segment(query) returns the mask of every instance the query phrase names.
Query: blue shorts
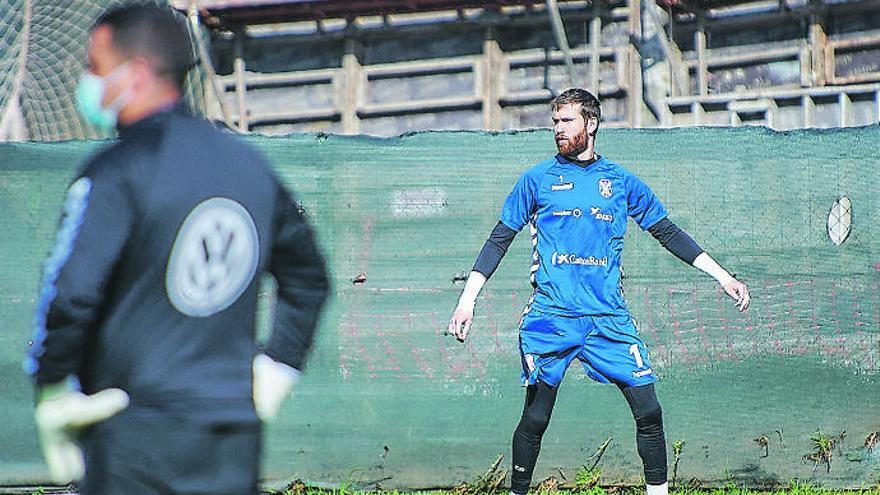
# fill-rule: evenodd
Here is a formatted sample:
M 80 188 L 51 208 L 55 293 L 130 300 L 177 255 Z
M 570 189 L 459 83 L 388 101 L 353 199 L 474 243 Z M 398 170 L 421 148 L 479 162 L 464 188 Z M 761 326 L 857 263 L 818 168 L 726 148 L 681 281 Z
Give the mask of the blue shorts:
M 560 384 L 568 367 L 574 359 L 580 360 L 588 376 L 600 383 L 612 383 L 622 387 L 639 386 L 654 383 L 657 379 L 651 367 L 646 346 L 639 336 L 636 326 L 631 316 L 600 316 L 566 317 L 542 313 L 533 309 L 524 316 L 520 329 L 520 346 L 523 372 L 522 377 L 523 385 L 533 384 L 539 380 L 554 387 Z

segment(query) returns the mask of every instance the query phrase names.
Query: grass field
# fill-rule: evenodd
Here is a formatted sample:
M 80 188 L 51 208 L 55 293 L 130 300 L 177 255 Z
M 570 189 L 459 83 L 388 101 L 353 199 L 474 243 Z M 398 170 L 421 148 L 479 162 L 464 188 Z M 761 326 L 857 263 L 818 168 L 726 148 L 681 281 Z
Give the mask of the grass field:
M 788 485 L 768 490 L 757 490 L 740 487 L 732 484 L 717 488 L 686 488 L 671 490 L 669 495 L 880 495 L 880 483 L 873 486 L 858 490 L 831 490 L 803 483 L 793 482 Z M 471 491 L 465 486 L 450 490 L 423 491 L 415 492 L 388 491 L 384 492 L 351 490 L 345 487 L 332 490 L 312 488 L 294 483 L 286 489 L 281 491 L 270 491 L 267 495 L 507 495 L 507 490 L 480 492 Z M 644 489 L 640 487 L 609 487 L 595 486 L 585 490 L 561 490 L 540 488 L 529 493 L 532 495 L 644 495 Z
M 793 481 L 786 485 L 764 489 L 751 489 L 730 483 L 722 487 L 706 488 L 689 486 L 670 490 L 670 495 L 880 495 L 880 478 L 874 484 L 860 489 L 840 490 L 827 489 L 807 483 Z M 261 495 L 507 495 L 508 491 L 498 486 L 482 491 L 473 483 L 467 483 L 448 490 L 404 491 L 397 490 L 389 491 L 375 491 L 354 489 L 344 484 L 334 489 L 311 487 L 295 480 L 284 489 L 261 492 Z M 602 486 L 596 485 L 583 489 L 570 489 L 558 488 L 549 480 L 545 480 L 541 485 L 530 491 L 530 495 L 644 495 L 645 491 L 643 487 L 625 486 Z M 76 491 L 68 489 L 35 487 L 31 488 L 0 488 L 0 495 L 77 495 Z

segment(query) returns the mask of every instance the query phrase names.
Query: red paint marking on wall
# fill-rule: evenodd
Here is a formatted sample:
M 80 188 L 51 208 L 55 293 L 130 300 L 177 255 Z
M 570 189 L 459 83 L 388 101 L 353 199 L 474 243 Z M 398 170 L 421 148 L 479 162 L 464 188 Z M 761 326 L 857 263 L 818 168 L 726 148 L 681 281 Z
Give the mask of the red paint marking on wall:
M 702 349 L 704 351 L 699 354 L 702 362 L 711 362 L 715 360 L 714 346 L 707 337 L 706 332 L 706 326 L 703 320 L 701 307 L 698 303 L 696 298 L 697 292 L 696 287 L 692 287 L 690 291 L 690 301 L 694 308 L 697 326 L 696 331 L 699 336 Z
M 725 304 L 727 296 L 723 290 L 715 290 L 716 307 L 719 314 L 719 323 L 721 327 L 721 331 L 726 341 L 726 350 L 719 355 L 719 359 L 729 359 L 739 362 L 740 358 L 735 348 L 733 331 L 728 322 L 725 312 Z
M 407 381 L 407 377 L 401 372 L 401 368 L 395 354 L 393 347 L 388 340 L 382 328 L 382 315 L 377 315 L 376 331 L 376 335 L 380 338 L 385 354 L 386 363 L 389 369 L 395 372 L 397 378 L 401 381 Z
M 768 353 L 790 356 L 801 355 L 825 356 L 829 366 L 857 367 L 861 370 L 875 369 L 878 364 L 876 329 L 880 328 L 880 280 L 846 281 L 846 287 L 829 281 L 791 280 L 777 284 L 770 283 L 756 290 L 754 310 L 741 314 L 736 312 L 725 293 L 714 289 L 714 302 L 704 286 L 639 287 L 644 308 L 637 310 L 645 316 L 645 339 L 654 345 L 653 353 L 664 356 L 658 367 L 681 367 L 694 371 L 716 362 L 761 358 Z M 504 337 L 498 331 L 498 315 L 510 314 L 513 322 L 522 301 L 506 290 L 504 295 L 492 292 L 483 304 L 491 316 L 479 318 L 478 331 L 462 346 L 447 336 L 439 336 L 447 325 L 438 323 L 438 312 L 416 316 L 409 309 L 380 317 L 375 334 L 362 334 L 363 327 L 376 325 L 376 316 L 372 314 L 345 317 L 339 331 L 343 345 L 339 357 L 340 372 L 346 377 L 396 379 L 469 380 L 491 387 L 488 375 L 491 361 L 504 353 Z M 416 329 L 429 321 L 434 325 L 437 346 L 432 347 L 429 336 Z M 347 294 L 355 299 L 366 297 L 366 292 L 355 289 Z M 664 288 L 667 294 L 668 305 L 656 296 Z M 515 366 L 513 360 L 503 366 Z
M 376 370 L 369 353 L 364 343 L 360 333 L 359 326 L 353 319 L 350 324 L 351 332 L 360 356 L 360 358 L 365 364 L 369 373 L 369 378 L 374 379 L 377 377 Z
M 662 344 L 657 331 L 657 327 L 655 323 L 655 316 L 651 300 L 649 287 L 645 286 L 643 290 L 643 294 L 646 308 L 648 327 L 653 338 L 654 344 L 653 346 L 655 351 L 663 356 L 663 361 L 667 363 L 669 362 L 669 354 L 667 348 Z
M 340 353 L 338 357 L 339 359 L 339 364 L 340 372 L 344 380 L 348 379 L 352 373 L 346 364 L 346 358 L 344 354 Z
M 468 368 L 475 370 L 480 381 L 485 381 L 486 375 L 486 367 L 484 366 L 485 358 L 481 358 L 476 352 L 473 339 L 468 339 L 466 342 L 466 348 L 471 357 Z
M 506 357 L 507 353 L 501 343 L 498 334 L 498 326 L 495 315 L 493 299 L 493 295 L 492 292 L 486 292 L 485 297 L 484 305 L 488 321 L 487 323 L 490 329 L 495 347 L 493 351 L 493 354 L 504 356 Z
M 811 303 L 811 315 L 812 327 L 814 331 L 814 340 L 821 346 L 822 345 L 820 331 L 821 329 L 817 319 L 817 305 L 816 292 L 815 281 L 811 279 L 810 281 Z
M 445 368 L 444 373 L 444 378 L 448 380 L 456 377 L 456 366 L 451 360 L 449 355 L 446 351 L 444 339 L 453 338 L 453 337 L 444 335 L 448 325 L 445 324 L 441 326 L 438 321 L 438 313 L 435 311 L 430 312 L 431 325 L 435 330 L 436 341 L 441 362 L 443 363 Z
M 875 310 L 875 328 L 880 329 L 880 284 L 876 283 L 872 283 L 872 305 Z
M 429 379 L 433 379 L 434 377 L 432 369 L 425 360 L 419 347 L 418 348 L 408 336 L 405 339 L 406 345 L 410 348 L 409 352 L 423 376 Z M 408 334 L 413 333 L 413 323 L 409 309 L 410 308 L 405 308 L 405 315 L 404 320 L 406 323 L 408 331 L 409 330 Z
M 786 310 L 785 312 L 788 317 L 789 327 L 789 331 L 795 335 L 795 342 L 793 347 L 788 351 L 795 354 L 803 354 L 808 351 L 803 341 L 803 334 L 800 330 L 796 309 L 794 293 L 794 289 L 797 284 L 793 281 L 788 281 L 784 284 L 786 288 Z
M 338 356 L 340 372 L 344 380 L 348 378 L 352 373 L 347 364 L 347 357 L 344 350 L 349 346 L 349 332 L 345 330 L 349 327 L 347 316 L 343 316 L 342 322 L 339 327 L 341 331 L 340 334 L 340 351 Z
M 770 299 L 770 295 L 771 291 L 766 282 L 763 287 L 763 291 L 762 296 L 764 304 L 765 314 L 767 322 L 767 327 L 770 332 L 771 339 L 775 334 L 774 332 L 776 325 L 775 319 L 772 310 L 772 305 Z
M 865 357 L 865 367 L 867 371 L 876 371 L 875 364 L 873 354 L 870 347 L 867 342 L 868 334 L 863 331 L 856 332 L 856 337 L 859 338 L 859 343 L 861 352 L 860 354 Z
M 862 319 L 863 315 L 860 309 L 860 305 L 855 301 L 851 304 L 854 309 L 852 316 L 854 320 L 854 327 L 860 327 L 865 326 L 865 322 Z
M 673 287 L 667 287 L 667 293 L 668 305 L 670 313 L 670 318 L 676 343 L 680 354 L 685 365 L 690 369 L 692 369 L 692 359 L 688 352 L 687 347 L 684 343 L 682 337 L 681 325 L 676 316 L 675 306 L 672 300 L 673 291 Z

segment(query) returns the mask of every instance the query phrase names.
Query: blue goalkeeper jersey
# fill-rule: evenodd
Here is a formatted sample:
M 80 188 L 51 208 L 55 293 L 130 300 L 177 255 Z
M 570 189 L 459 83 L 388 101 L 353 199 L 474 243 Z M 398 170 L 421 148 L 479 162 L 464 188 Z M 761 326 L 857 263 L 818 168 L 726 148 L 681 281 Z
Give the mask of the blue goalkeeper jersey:
M 588 166 L 578 165 L 558 155 L 529 169 L 521 176 L 505 202 L 500 220 L 516 232 L 529 224 L 532 237 L 533 251 L 531 279 L 535 292 L 529 307 L 538 311 L 565 316 L 608 315 L 629 315 L 621 285 L 621 257 L 628 215 L 644 230 L 668 215 L 665 208 L 649 187 L 633 174 L 619 165 L 603 157 Z

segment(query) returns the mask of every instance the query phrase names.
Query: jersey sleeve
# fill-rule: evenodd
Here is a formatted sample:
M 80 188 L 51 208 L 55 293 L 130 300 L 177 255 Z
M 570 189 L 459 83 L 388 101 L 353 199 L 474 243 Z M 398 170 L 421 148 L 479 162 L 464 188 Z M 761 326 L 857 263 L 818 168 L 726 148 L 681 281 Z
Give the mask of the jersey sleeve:
M 519 232 L 529 221 L 536 209 L 537 205 L 536 199 L 538 186 L 537 182 L 531 173 L 525 172 L 518 180 L 512 191 L 508 195 L 503 206 L 500 221 L 515 232 Z
M 304 367 L 305 359 L 312 344 L 321 309 L 329 294 L 329 280 L 324 259 L 318 248 L 313 231 L 288 192 L 279 184 L 275 209 L 274 234 L 269 270 L 275 279 L 277 287 L 277 298 L 273 329 L 266 347 L 266 354 L 273 359 L 300 370 Z
M 25 370 L 32 375 L 38 384 L 55 383 L 80 372 L 85 344 L 98 319 L 107 283 L 129 237 L 134 217 L 133 197 L 118 164 L 96 162 L 86 169 L 69 187 L 60 224 L 50 256 L 44 264 L 44 272 L 34 320 L 34 335 L 25 357 Z
M 628 173 L 625 177 L 626 183 L 628 215 L 644 230 L 649 228 L 667 216 L 666 209 L 650 188 L 636 176 Z

